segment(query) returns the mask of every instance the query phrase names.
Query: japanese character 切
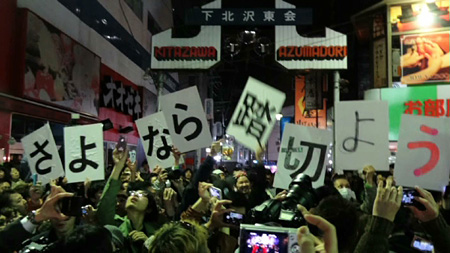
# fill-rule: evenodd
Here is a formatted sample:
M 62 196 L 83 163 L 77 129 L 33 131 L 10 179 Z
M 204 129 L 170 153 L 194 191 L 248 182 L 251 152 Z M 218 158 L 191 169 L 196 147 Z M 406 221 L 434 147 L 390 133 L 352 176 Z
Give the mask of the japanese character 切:
M 424 148 L 428 149 L 431 153 L 429 161 L 424 165 L 421 167 L 414 170 L 414 174 L 417 178 L 418 177 L 422 176 L 432 171 L 438 163 L 440 159 L 440 152 L 439 148 L 435 143 L 428 141 L 420 141 L 416 142 L 411 142 L 407 144 L 408 149 L 413 149 Z M 438 129 L 432 128 L 425 125 L 421 125 L 420 130 L 421 131 L 430 135 L 437 136 L 439 133 Z
M 251 21 L 255 21 L 254 18 L 255 12 L 253 11 L 244 11 L 243 15 L 244 17 L 243 16 L 243 21 L 247 22 L 251 20 Z
M 427 116 L 436 117 L 440 117 L 445 115 L 445 106 L 444 108 L 445 103 L 444 99 L 439 99 L 433 100 L 429 99 L 425 101 L 425 107 L 424 105 L 425 115 Z
M 345 151 L 350 152 L 354 152 L 357 150 L 359 142 L 362 142 L 370 145 L 374 145 L 374 143 L 369 141 L 359 139 L 359 126 L 360 122 L 369 121 L 376 121 L 372 118 L 362 119 L 359 118 L 359 112 L 355 110 L 355 119 L 356 117 L 355 124 L 355 136 L 353 137 L 349 137 L 343 140 L 342 147 Z M 352 143 L 348 146 L 347 144 L 348 142 Z
M 202 10 L 202 13 L 205 14 L 205 21 L 209 21 L 209 18 L 213 17 L 212 16 L 211 14 L 214 12 L 211 10 Z
M 174 124 L 174 129 L 176 133 L 177 134 L 181 134 L 184 128 L 187 124 L 192 123 L 195 125 L 195 130 L 190 134 L 184 137 L 187 141 L 193 140 L 194 139 L 198 137 L 202 131 L 202 123 L 200 119 L 193 117 L 189 117 L 185 119 L 179 123 L 177 114 L 172 114 L 172 116 Z M 176 109 L 181 109 L 179 110 L 187 111 L 188 110 L 188 106 L 183 104 L 177 103 L 175 106 Z
M 81 158 L 79 159 L 72 160 L 69 165 L 69 168 L 72 172 L 77 173 L 84 171 L 88 165 L 95 169 L 97 169 L 99 165 L 95 162 L 86 158 L 86 152 L 87 150 L 96 148 L 96 144 L 94 143 L 93 143 L 86 145 L 85 141 L 87 137 L 83 136 L 80 136 L 80 137 Z
M 230 22 L 234 21 L 234 13 L 230 11 L 226 11 L 222 13 L 222 20 L 225 21 Z
M 409 102 L 405 102 L 405 106 L 407 106 L 407 108 L 404 113 L 407 114 L 414 114 L 414 111 L 417 111 L 417 115 L 421 115 L 423 114 L 423 110 L 422 109 L 423 103 L 420 101 L 415 101 L 417 102 L 411 101 L 407 101 Z
M 296 21 L 296 15 L 295 13 L 291 11 L 287 11 L 284 15 L 285 19 L 285 21 Z
M 263 21 L 274 22 L 275 20 L 275 12 L 273 11 L 264 11 L 263 14 L 264 12 L 264 17 Z
M 288 147 L 282 149 L 282 152 L 286 152 L 286 155 L 284 165 L 286 169 L 291 170 L 295 170 L 295 172 L 290 175 L 291 178 L 295 178 L 298 175 L 306 171 L 310 164 L 314 154 L 314 149 L 319 149 L 320 151 L 319 158 L 319 162 L 317 163 L 317 167 L 314 174 L 311 179 L 316 182 L 320 177 L 325 160 L 326 151 L 327 149 L 327 145 L 319 144 L 303 141 L 300 142 L 300 146 L 304 146 L 308 147 L 308 151 L 305 160 L 299 169 L 298 168 L 301 162 L 297 159 L 294 160 L 293 164 L 291 164 L 291 158 L 292 152 L 303 152 L 303 147 L 296 148 L 292 147 L 294 146 L 295 138 L 293 137 L 289 137 Z
M 34 152 L 30 153 L 30 157 L 33 158 L 38 154 L 41 153 L 43 156 L 38 160 L 37 161 L 35 165 L 35 170 L 37 174 L 43 175 L 47 174 L 51 172 L 51 167 L 48 167 L 44 169 L 41 169 L 40 166 L 41 163 L 47 160 L 52 160 L 52 154 L 48 153 L 45 149 L 49 143 L 48 139 L 47 141 L 46 139 L 45 142 L 41 144 L 40 145 L 37 141 L 33 143 L 36 148 L 36 150 Z

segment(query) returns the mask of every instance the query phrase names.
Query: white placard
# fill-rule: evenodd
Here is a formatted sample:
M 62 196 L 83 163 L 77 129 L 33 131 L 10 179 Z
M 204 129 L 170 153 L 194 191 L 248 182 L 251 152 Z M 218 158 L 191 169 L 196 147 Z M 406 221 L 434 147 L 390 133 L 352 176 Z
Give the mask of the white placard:
M 378 171 L 389 171 L 389 158 L 390 154 L 389 147 L 389 114 L 387 101 L 350 101 L 348 102 L 340 102 L 336 104 L 335 131 L 336 144 L 335 153 L 335 165 L 337 171 L 350 170 L 361 170 L 367 165 L 371 165 Z
M 275 175 L 274 182 L 274 187 L 278 188 L 287 189 L 292 180 L 299 174 L 303 173 L 311 177 L 314 189 L 323 185 L 324 184 L 326 164 L 328 163 L 330 153 L 329 149 L 333 139 L 333 136 L 331 131 L 319 129 L 311 127 L 297 125 L 289 123 L 285 125 L 285 129 L 283 133 L 282 141 L 277 164 L 278 169 Z
M 102 123 L 96 124 L 68 127 L 64 127 L 64 138 L 65 160 L 65 170 L 67 179 L 69 183 L 84 182 L 87 177 L 92 181 L 100 180 L 104 180 L 104 156 Z
M 259 146 L 264 146 L 267 142 L 273 127 L 276 122 L 276 114 L 280 113 L 284 103 L 286 96 L 284 93 L 266 84 L 251 77 L 249 77 L 245 88 L 241 96 L 238 104 L 234 112 L 227 129 L 227 134 L 235 136 L 235 139 L 239 141 L 240 143 L 253 150 L 257 150 Z
M 161 107 L 165 117 L 173 143 L 178 149 L 182 153 L 210 146 L 212 142 L 212 139 L 209 127 L 199 94 L 196 86 L 194 86 L 174 93 L 167 94 L 161 97 Z
M 165 168 L 173 166 L 175 161 L 171 152 L 172 148 L 172 140 L 170 136 L 167 124 L 163 112 L 158 112 L 148 116 L 140 119 L 136 121 L 136 123 L 143 146 L 146 153 L 147 159 L 149 166 L 152 170 L 158 165 L 163 168 Z
M 399 136 L 397 157 L 394 172 L 394 177 L 397 184 L 402 186 L 413 187 L 417 185 L 430 190 L 442 191 L 449 181 L 450 147 L 450 119 L 446 118 L 435 118 L 404 114 L 401 120 L 401 126 Z
M 21 143 L 28 158 L 28 162 L 30 169 L 33 174 L 37 174 L 38 178 L 36 179 L 44 185 L 48 183 L 52 180 L 62 176 L 64 176 L 64 170 L 53 135 L 52 134 L 49 124 L 47 124 L 21 139 Z

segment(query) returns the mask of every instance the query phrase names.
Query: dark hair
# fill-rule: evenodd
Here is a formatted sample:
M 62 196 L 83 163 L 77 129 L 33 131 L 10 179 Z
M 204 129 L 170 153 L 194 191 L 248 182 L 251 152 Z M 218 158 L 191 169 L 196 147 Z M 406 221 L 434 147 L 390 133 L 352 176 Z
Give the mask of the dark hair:
M 350 182 L 349 178 L 347 176 L 343 175 L 341 175 L 337 174 L 333 176 L 332 179 L 332 183 L 334 184 L 336 180 L 340 179 L 344 179 Z
M 130 182 L 127 191 L 128 189 L 128 196 L 130 191 L 139 191 L 137 190 L 143 191 L 147 194 L 148 204 L 146 211 L 145 218 L 143 218 L 147 221 L 152 222 L 156 222 L 159 218 L 159 210 L 155 199 L 153 193 L 148 190 L 148 189 L 151 185 L 147 182 Z
M 338 239 L 339 252 L 346 252 L 344 251 L 352 252 L 356 242 L 355 238 L 357 233 L 358 223 L 359 220 L 356 207 L 349 201 L 340 196 L 331 196 L 323 199 L 315 209 L 313 209 L 313 213 L 322 217 L 328 221 L 336 227 L 336 231 Z
M 96 181 L 98 182 L 93 182 L 89 188 L 87 192 L 87 196 L 89 199 L 94 198 L 96 193 L 103 190 L 105 186 L 105 182 L 103 181 Z
M 13 203 L 12 204 L 11 196 L 12 194 L 16 194 L 18 192 L 9 189 L 4 191 L 0 194 L 0 208 L 11 207 L 12 207 Z
M 194 174 L 194 173 L 192 169 L 190 168 L 185 168 L 187 169 L 183 170 L 182 174 L 184 178 L 188 170 L 189 172 L 190 170 L 192 177 Z
M 77 253 L 81 252 L 86 253 L 109 252 L 113 252 L 112 246 L 111 242 L 112 238 L 111 234 L 106 228 L 87 224 L 87 225 L 78 226 L 65 238 L 64 243 L 64 252 L 71 253 Z

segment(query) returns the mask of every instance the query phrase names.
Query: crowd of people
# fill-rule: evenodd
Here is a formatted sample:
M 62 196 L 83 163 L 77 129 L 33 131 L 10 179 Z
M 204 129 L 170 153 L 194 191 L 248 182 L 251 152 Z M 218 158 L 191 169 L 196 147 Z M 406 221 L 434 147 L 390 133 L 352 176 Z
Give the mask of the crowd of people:
M 450 252 L 450 196 L 448 188 L 443 192 L 431 192 L 417 186 L 413 205 L 402 205 L 404 190 L 402 186 L 397 186 L 391 172 L 381 173 L 371 166 L 363 167 L 360 173 L 347 172 L 343 175 L 327 175 L 324 186 L 313 189 L 309 177 L 301 174 L 293 180 L 288 190 L 278 189 L 272 187 L 274 176 L 262 163 L 263 150 L 256 151 L 258 163 L 251 166 L 236 166 L 233 170 L 217 165 L 213 158 L 219 144 L 215 141 L 210 148 L 211 152 L 198 169 L 185 168 L 179 164 L 180 154 L 174 146 L 172 152 L 176 163 L 170 168 L 150 168 L 145 161 L 140 168 L 128 158 L 127 150 L 113 152 L 114 165 L 106 180 L 91 182 L 88 178 L 84 183 L 68 184 L 64 178 L 57 179 L 44 186 L 32 179 L 26 167 L 16 164 L 5 164 L 0 170 L 0 252 L 165 252 L 169 253 L 186 252 L 279 252 L 280 247 L 270 249 L 263 247 L 248 249 L 242 246 L 239 223 L 226 221 L 225 217 L 231 212 L 243 214 L 241 222 L 249 224 L 261 223 L 272 227 L 291 226 L 298 230 L 294 249 L 302 253 L 319 252 L 333 253 L 344 252 Z M 283 222 L 279 211 L 293 205 L 301 218 L 291 222 Z M 218 190 L 218 194 L 213 194 L 212 189 Z M 82 200 L 78 206 L 75 200 Z M 68 208 L 65 203 L 72 201 Z M 274 237 L 265 236 L 272 241 Z

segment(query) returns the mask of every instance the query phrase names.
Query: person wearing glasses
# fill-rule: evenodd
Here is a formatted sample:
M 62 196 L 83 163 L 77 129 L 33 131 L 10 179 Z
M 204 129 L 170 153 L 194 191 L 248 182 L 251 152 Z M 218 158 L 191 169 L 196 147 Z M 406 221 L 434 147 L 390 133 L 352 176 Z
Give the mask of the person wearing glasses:
M 156 202 L 152 194 L 144 185 L 134 184 L 129 186 L 128 191 L 128 197 L 125 205 L 126 215 L 122 218 L 118 217 L 115 213 L 117 198 L 121 186 L 120 175 L 122 171 L 125 167 L 136 166 L 136 164 L 130 162 L 127 158 L 127 150 L 121 152 L 116 149 L 113 153 L 113 158 L 115 165 L 104 189 L 102 196 L 98 205 L 98 209 L 96 214 L 100 225 L 116 225 L 118 219 L 122 219 L 122 222 L 118 227 L 129 244 L 130 252 L 141 252 L 144 242 L 162 226 L 162 217 L 160 217 Z

